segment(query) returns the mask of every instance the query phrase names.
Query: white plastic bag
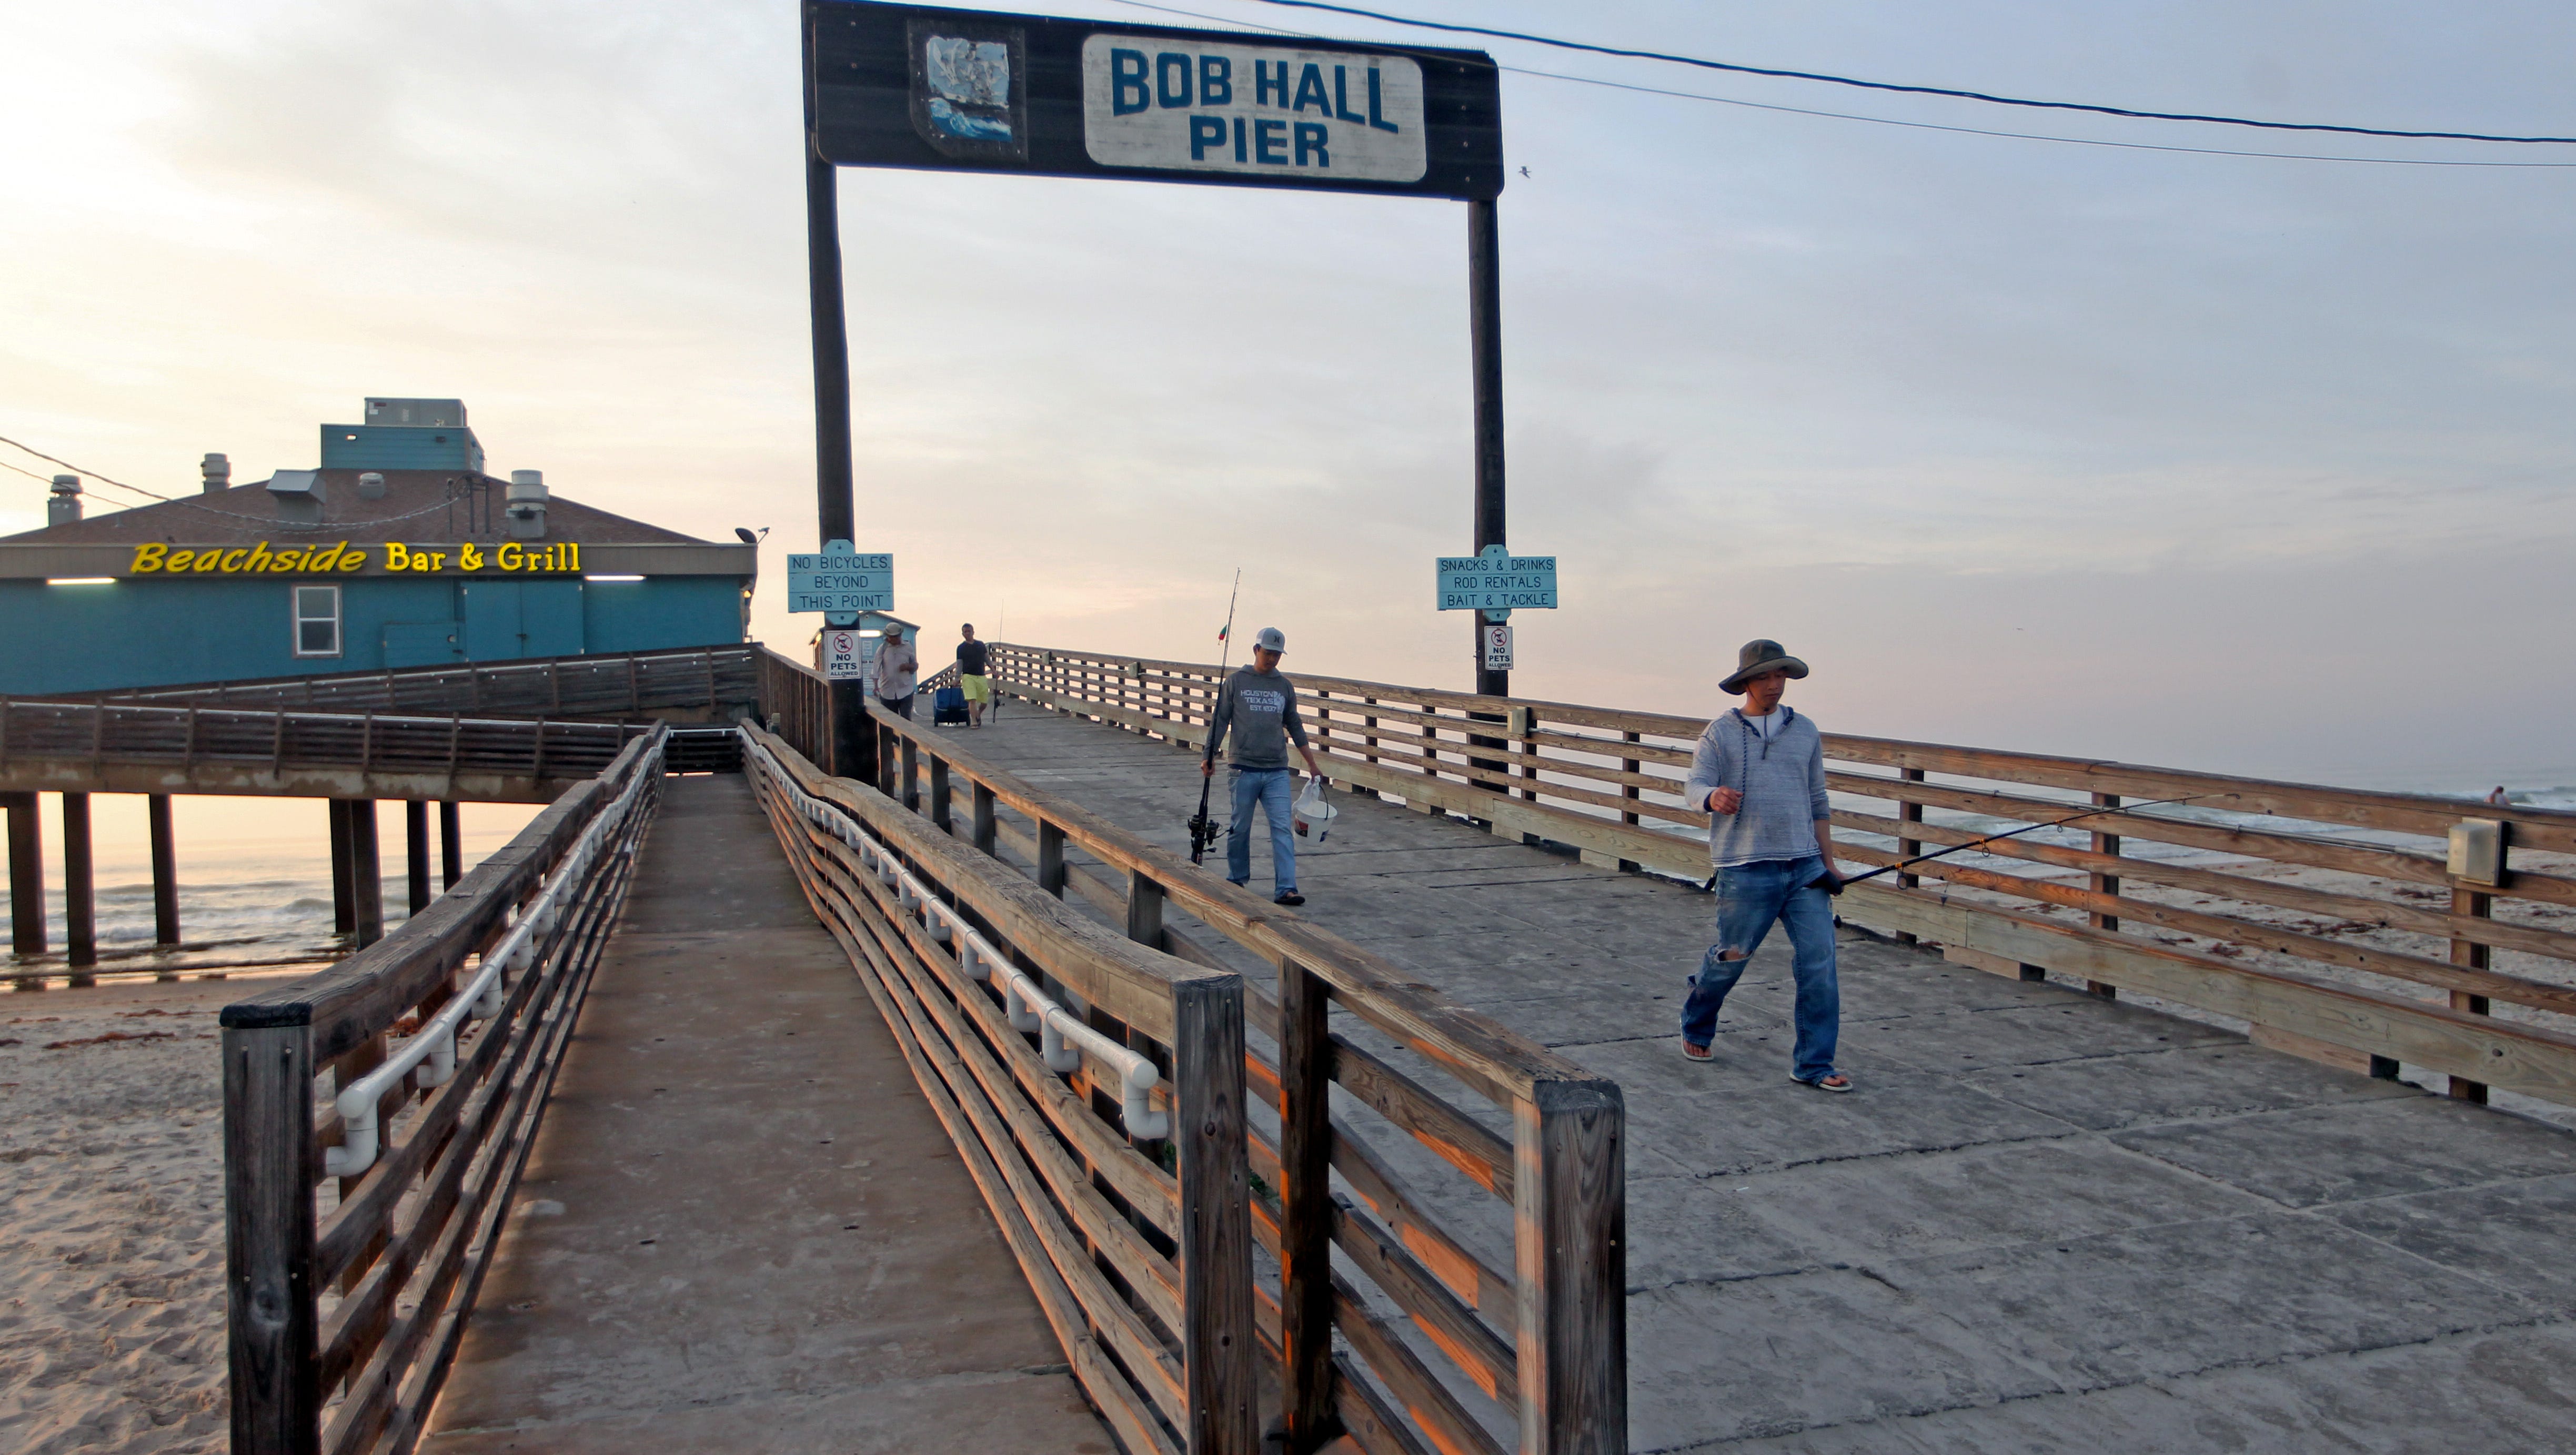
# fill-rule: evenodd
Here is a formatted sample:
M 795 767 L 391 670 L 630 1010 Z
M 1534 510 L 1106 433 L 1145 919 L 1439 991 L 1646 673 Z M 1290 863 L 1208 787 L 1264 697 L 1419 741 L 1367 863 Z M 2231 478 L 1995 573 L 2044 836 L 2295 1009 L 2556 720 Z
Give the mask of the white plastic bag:
M 1323 798 L 1324 781 L 1320 776 L 1309 775 L 1305 789 L 1295 803 L 1293 813 L 1299 834 L 1311 832 L 1318 845 L 1329 835 L 1331 821 L 1338 817 L 1338 810 Z

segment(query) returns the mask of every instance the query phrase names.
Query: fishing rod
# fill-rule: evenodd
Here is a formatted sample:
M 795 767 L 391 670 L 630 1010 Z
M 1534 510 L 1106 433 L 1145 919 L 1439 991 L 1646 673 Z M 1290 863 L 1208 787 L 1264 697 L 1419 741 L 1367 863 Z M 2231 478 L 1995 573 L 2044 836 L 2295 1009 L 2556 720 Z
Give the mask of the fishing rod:
M 1829 872 L 1801 888 L 1824 886 L 1830 895 L 1839 896 L 1845 887 L 1932 860 L 2042 829 L 2054 827 L 2105 814 L 2126 812 L 2135 809 L 2191 802 L 2220 794 L 2204 793 L 2173 798 L 2125 804 L 2099 806 L 2062 818 L 1989 835 L 1960 844 L 1921 854 L 1858 874 L 1837 879 Z
M 1202 794 L 1196 815 L 1188 823 L 1191 847 L 1190 858 L 1193 866 L 1201 864 L 1206 851 L 1213 846 L 1220 832 L 1209 816 L 1210 792 L 1212 788 L 1212 773 L 1203 773 Z M 1220 694 L 1226 665 L 1230 660 L 1231 633 L 1239 592 L 1241 571 L 1238 567 L 1230 593 L 1227 621 L 1221 633 Z

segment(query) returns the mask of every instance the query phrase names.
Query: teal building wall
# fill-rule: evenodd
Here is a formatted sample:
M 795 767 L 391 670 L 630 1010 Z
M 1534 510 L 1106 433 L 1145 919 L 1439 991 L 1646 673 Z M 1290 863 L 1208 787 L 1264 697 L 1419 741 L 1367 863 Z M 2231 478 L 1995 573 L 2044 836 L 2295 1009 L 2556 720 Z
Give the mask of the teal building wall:
M 0 694 L 20 696 L 549 656 L 736 644 L 743 640 L 742 580 L 725 576 L 664 576 L 635 581 L 447 579 L 354 576 L 341 579 L 341 655 L 313 658 L 294 654 L 293 578 L 121 579 L 101 584 L 52 585 L 35 579 L 0 579 Z

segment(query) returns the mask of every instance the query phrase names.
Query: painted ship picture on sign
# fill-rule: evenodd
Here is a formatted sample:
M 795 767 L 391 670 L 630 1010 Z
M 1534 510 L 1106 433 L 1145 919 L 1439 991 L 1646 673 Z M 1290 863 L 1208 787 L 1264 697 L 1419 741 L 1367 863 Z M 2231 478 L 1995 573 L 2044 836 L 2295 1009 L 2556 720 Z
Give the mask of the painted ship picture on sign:
M 1025 90 L 1026 44 L 1021 28 L 915 18 L 908 25 L 914 123 L 921 136 L 943 155 L 964 160 L 995 162 L 1025 162 L 1028 152 Z

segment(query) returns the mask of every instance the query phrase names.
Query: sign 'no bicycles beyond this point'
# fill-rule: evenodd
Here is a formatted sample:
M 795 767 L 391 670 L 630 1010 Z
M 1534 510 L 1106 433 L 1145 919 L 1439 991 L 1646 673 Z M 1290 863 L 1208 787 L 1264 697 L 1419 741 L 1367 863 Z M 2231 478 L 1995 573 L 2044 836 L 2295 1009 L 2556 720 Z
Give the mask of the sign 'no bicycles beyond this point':
M 892 610 L 893 602 L 892 556 L 885 553 L 856 553 L 849 541 L 829 541 L 821 553 L 788 556 L 788 610 L 792 613 L 823 612 L 832 626 L 853 624 L 859 612 Z

